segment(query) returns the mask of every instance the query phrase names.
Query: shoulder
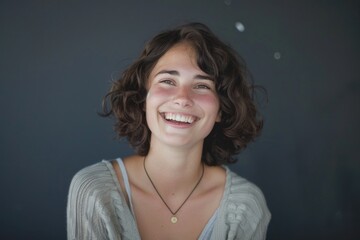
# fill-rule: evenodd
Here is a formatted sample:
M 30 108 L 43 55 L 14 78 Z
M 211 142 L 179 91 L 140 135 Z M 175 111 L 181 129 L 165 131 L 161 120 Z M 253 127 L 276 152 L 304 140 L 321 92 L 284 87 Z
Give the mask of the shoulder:
M 73 177 L 71 183 L 73 184 L 77 183 L 79 184 L 83 184 L 89 182 L 94 182 L 103 181 L 106 179 L 111 178 L 111 173 L 108 165 L 109 163 L 110 162 L 104 160 L 104 161 L 99 162 L 83 168 L 76 173 Z
M 123 229 L 122 224 L 131 225 L 126 221 L 130 215 L 126 210 L 126 206 L 119 192 L 119 188 L 111 162 L 105 160 L 84 168 L 77 172 L 72 179 L 69 190 L 67 206 L 67 223 L 68 239 L 121 239 L 120 229 Z
M 253 235 L 266 235 L 267 226 L 271 217 L 270 211 L 268 209 L 265 198 L 261 190 L 253 183 L 241 177 L 227 168 L 227 177 L 224 195 L 223 212 L 225 218 L 225 222 L 230 223 L 237 227 L 233 229 L 235 233 L 241 230 L 241 232 Z
M 255 184 L 240 176 L 228 169 L 227 170 L 227 174 L 226 189 L 229 193 L 230 195 L 235 196 L 239 196 L 243 197 L 242 201 L 251 201 L 256 200 L 256 202 L 262 203 L 266 202 L 263 194 L 259 187 L 255 185 Z M 235 198 L 234 200 L 240 200 L 239 198 Z
M 110 162 L 104 160 L 95 164 L 86 167 L 77 172 L 73 177 L 70 185 L 69 194 L 74 194 L 78 196 L 100 196 L 105 193 L 112 188 L 116 188 L 115 182 L 113 176 L 114 174 Z
M 265 198 L 262 192 L 259 187 L 258 187 L 253 183 L 231 171 L 231 170 L 227 169 L 227 178 L 226 182 L 225 191 L 229 208 L 237 207 L 239 211 L 240 210 L 246 210 L 251 212 L 254 216 L 260 217 L 264 215 L 268 214 L 268 211 Z

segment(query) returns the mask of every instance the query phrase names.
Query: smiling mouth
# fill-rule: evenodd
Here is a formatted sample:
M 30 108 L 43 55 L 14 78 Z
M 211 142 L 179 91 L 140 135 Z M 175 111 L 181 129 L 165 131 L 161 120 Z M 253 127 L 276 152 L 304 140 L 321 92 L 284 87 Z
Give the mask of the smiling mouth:
M 177 113 L 163 113 L 161 114 L 165 120 L 173 122 L 182 123 L 190 124 L 194 122 L 196 119 L 196 117 L 189 115 L 185 115 Z

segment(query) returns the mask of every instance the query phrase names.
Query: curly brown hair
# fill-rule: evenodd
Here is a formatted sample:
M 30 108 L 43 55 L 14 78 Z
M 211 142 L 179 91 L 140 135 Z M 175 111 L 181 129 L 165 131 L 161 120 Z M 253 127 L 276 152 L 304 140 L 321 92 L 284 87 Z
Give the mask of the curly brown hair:
M 254 86 L 251 82 L 249 73 L 243 60 L 230 46 L 224 43 L 205 25 L 201 23 L 189 23 L 160 33 L 147 43 L 139 58 L 130 66 L 126 69 L 118 80 L 114 82 L 108 94 L 103 99 L 103 116 L 114 116 L 116 120 L 115 129 L 119 137 L 126 137 L 138 154 L 143 156 L 147 155 L 150 147 L 150 140 L 151 132 L 147 124 L 144 110 L 147 91 L 147 83 L 150 73 L 157 62 L 168 50 L 176 44 L 183 42 L 190 43 L 197 55 L 197 63 L 200 69 L 214 79 L 217 93 L 220 101 L 221 121 L 216 123 L 210 134 L 205 138 L 202 155 L 202 161 L 208 165 L 218 165 L 237 161 L 233 156 L 242 150 L 259 135 L 263 125 L 263 121 L 260 117 L 254 99 Z

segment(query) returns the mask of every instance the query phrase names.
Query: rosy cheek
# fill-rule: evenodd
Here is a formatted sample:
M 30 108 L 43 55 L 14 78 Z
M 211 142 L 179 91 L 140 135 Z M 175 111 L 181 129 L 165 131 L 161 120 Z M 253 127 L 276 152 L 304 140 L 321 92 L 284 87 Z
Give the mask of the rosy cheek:
M 205 105 L 214 107 L 214 106 L 218 107 L 219 106 L 219 102 L 218 98 L 214 95 L 208 94 L 204 95 L 200 95 L 196 96 L 196 100 L 200 102 Z
M 173 94 L 171 90 L 157 87 L 154 87 L 150 89 L 147 96 L 147 99 L 152 98 L 165 98 L 171 96 Z

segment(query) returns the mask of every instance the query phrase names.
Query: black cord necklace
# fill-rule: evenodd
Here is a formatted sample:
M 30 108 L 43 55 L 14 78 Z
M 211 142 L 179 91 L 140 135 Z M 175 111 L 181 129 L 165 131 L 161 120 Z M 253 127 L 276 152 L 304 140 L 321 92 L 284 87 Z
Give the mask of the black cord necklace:
M 171 222 L 175 224 L 178 220 L 179 219 L 175 216 L 187 201 L 195 190 L 201 181 L 203 177 L 204 173 L 204 164 L 202 164 L 202 173 L 199 179 L 194 187 L 190 193 L 180 206 L 176 211 L 172 211 L 171 209 L 166 202 L 159 192 L 152 180 L 147 171 L 146 168 L 145 164 L 146 156 L 144 158 L 143 164 L 145 172 L 148 178 L 156 192 L 162 201 L 171 213 L 172 213 Z

